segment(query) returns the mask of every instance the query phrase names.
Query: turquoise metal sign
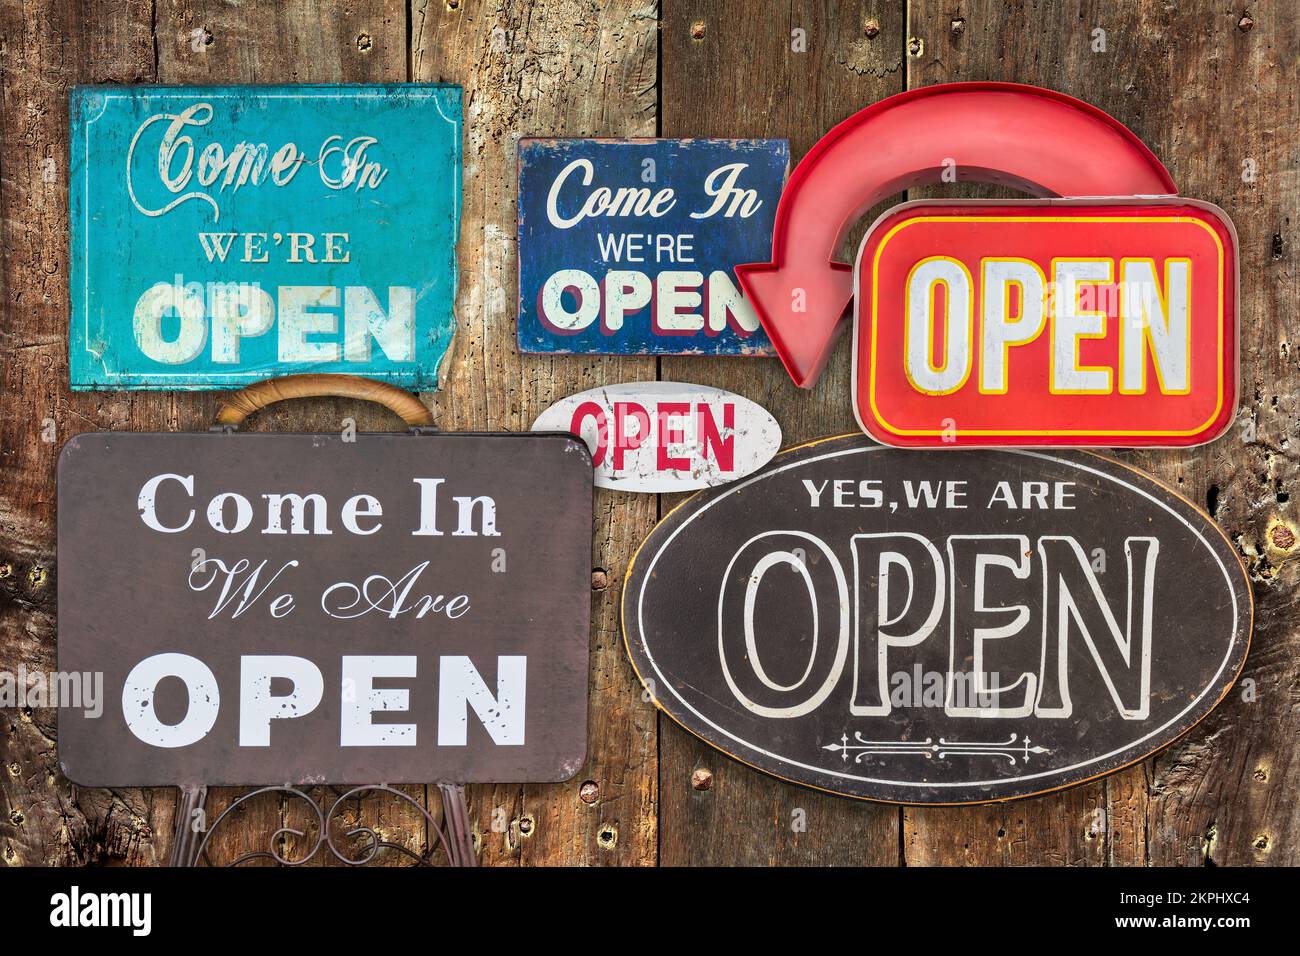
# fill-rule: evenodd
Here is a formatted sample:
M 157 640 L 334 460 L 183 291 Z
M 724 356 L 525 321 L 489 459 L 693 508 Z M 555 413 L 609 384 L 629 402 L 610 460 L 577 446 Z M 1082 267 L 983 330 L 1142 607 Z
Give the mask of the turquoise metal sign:
M 73 389 L 190 389 L 238 387 L 270 376 L 307 371 L 359 374 L 418 390 L 437 388 L 439 366 L 453 339 L 461 157 L 461 89 L 446 85 L 402 84 L 372 86 L 191 87 L 76 87 L 70 99 L 71 267 L 70 371 Z

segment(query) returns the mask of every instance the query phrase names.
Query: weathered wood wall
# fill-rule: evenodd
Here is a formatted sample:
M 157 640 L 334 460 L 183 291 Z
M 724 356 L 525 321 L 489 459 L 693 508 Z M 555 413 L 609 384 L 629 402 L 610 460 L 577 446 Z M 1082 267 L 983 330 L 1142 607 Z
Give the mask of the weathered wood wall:
M 470 788 L 483 862 L 503 864 L 1300 864 L 1300 762 L 1293 751 L 1300 724 L 1300 567 L 1292 489 L 1300 475 L 1300 353 L 1292 349 L 1296 333 L 1297 79 L 1300 28 L 1291 3 L 1071 2 L 1067 0 L 898 0 L 773 4 L 727 0 L 516 0 L 373 0 L 222 3 L 217 0 L 0 0 L 0 670 L 55 667 L 54 461 L 63 441 L 83 429 L 186 430 L 207 426 L 217 398 L 199 394 L 71 394 L 67 388 L 67 88 L 76 82 L 183 83 L 440 80 L 465 86 L 466 123 L 459 326 L 446 390 L 427 397 L 444 429 L 523 429 L 555 398 L 604 383 L 657 377 L 720 385 L 757 401 L 777 415 L 789 443 L 852 429 L 844 346 L 813 393 L 797 392 L 773 361 L 521 357 L 514 351 L 515 141 L 518 136 L 788 136 L 796 159 L 831 125 L 865 105 L 907 88 L 954 80 L 1009 79 L 1063 90 L 1099 105 L 1135 130 L 1167 164 L 1184 194 L 1221 204 L 1235 219 L 1241 241 L 1243 390 L 1238 429 L 1205 449 L 1130 456 L 1207 507 L 1237 543 L 1255 581 L 1258 627 L 1241 688 L 1185 740 L 1130 771 L 1062 793 L 981 809 L 905 809 L 840 800 L 768 778 L 731 761 L 658 717 L 636 686 L 621 646 L 616 610 L 627 557 L 672 500 L 600 492 L 593 531 L 590 758 L 573 782 L 554 786 Z M 0 710 L 0 861 L 6 864 L 156 864 L 166 860 L 177 803 L 175 790 L 81 791 L 58 774 L 53 712 Z M 331 429 L 349 415 L 363 428 L 392 427 L 381 411 L 324 399 L 264 413 L 256 429 Z M 271 799 L 247 807 L 213 854 L 225 860 L 304 820 L 300 808 Z M 417 853 L 428 843 L 422 816 L 396 803 L 368 800 L 349 815 Z M 407 791 L 438 812 L 435 787 Z M 216 792 L 208 807 L 219 812 L 233 793 Z

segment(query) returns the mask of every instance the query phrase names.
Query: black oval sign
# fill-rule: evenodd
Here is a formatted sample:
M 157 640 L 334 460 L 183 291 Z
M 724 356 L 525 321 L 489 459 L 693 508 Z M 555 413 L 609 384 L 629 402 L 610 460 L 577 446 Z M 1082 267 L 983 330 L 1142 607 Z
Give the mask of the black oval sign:
M 1237 553 L 1209 517 L 1157 481 L 1121 464 L 1086 453 L 1021 451 L 914 452 L 882 448 L 857 435 L 822 440 L 784 452 L 748 480 L 697 494 L 655 527 L 630 564 L 623 599 L 624 635 L 635 668 L 661 710 L 712 745 L 757 768 L 789 780 L 854 797 L 910 803 L 969 803 L 1020 797 L 1083 782 L 1145 758 L 1189 729 L 1222 700 L 1245 662 L 1252 621 L 1251 588 Z

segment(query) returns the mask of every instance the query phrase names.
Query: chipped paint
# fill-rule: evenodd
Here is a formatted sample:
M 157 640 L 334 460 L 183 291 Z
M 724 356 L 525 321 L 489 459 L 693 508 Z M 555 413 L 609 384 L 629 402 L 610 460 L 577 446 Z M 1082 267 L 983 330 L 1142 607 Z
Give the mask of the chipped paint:
M 666 493 L 695 490 L 733 482 L 763 466 L 780 449 L 781 427 L 767 410 L 742 396 L 716 388 L 682 383 L 657 381 L 642 383 L 624 383 L 592 389 L 564 398 L 545 410 L 534 423 L 531 430 L 567 432 L 580 437 L 593 458 L 596 486 L 631 492 Z
M 70 378 L 73 389 L 190 389 L 234 387 L 294 371 L 361 374 L 419 390 L 434 390 L 455 330 L 456 248 L 461 204 L 461 88 L 440 84 L 276 86 L 272 87 L 78 86 L 70 97 L 71 269 Z
M 733 266 L 768 251 L 774 214 L 788 165 L 789 146 L 785 140 L 526 139 L 519 142 L 519 347 L 522 352 L 770 356 L 774 353 L 753 309 L 740 292 Z

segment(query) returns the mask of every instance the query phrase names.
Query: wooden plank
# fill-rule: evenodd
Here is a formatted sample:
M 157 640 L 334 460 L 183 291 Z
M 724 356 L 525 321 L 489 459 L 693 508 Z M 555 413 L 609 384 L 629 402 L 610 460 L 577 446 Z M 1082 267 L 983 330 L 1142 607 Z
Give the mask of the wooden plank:
M 506 3 L 497 8 L 431 0 L 413 4 L 411 61 L 415 80 L 459 82 L 465 87 L 466 132 L 457 334 L 443 392 L 433 398 L 436 421 L 445 429 L 526 429 L 540 412 L 564 395 L 607 383 L 654 378 L 654 359 L 519 355 L 516 348 L 516 141 L 518 136 L 646 136 L 656 131 L 657 27 L 654 5 L 635 0 L 620 0 L 597 7 L 577 0 L 554 0 L 544 4 Z M 572 782 L 546 786 L 469 788 L 471 817 L 483 846 L 482 861 L 536 864 L 647 864 L 656 861 L 656 733 L 654 713 L 636 685 L 622 647 L 617 614 L 622 569 L 655 518 L 654 497 L 602 491 L 597 494 L 593 544 L 592 661 L 587 763 Z
M 628 556 L 655 519 L 654 499 L 602 492 L 594 529 L 592 703 L 589 764 L 573 783 L 541 788 L 479 787 L 470 796 L 485 862 L 672 863 L 892 862 L 929 863 L 1295 864 L 1300 858 L 1300 823 L 1289 810 L 1300 776 L 1290 689 L 1299 678 L 1294 438 L 1300 407 L 1293 309 L 1298 296 L 1291 218 L 1300 190 L 1296 161 L 1295 21 L 1280 4 L 1255 4 L 1248 15 L 1202 2 L 1172 9 L 1149 0 L 1121 7 L 1093 2 L 910 2 L 906 28 L 902 3 L 795 10 L 761 19 L 739 2 L 668 0 L 663 13 L 662 135 L 790 136 L 796 158 L 839 118 L 904 87 L 959 79 L 1009 79 L 1058 88 L 1103 107 L 1136 130 L 1167 164 L 1184 194 L 1220 203 L 1234 217 L 1242 240 L 1243 410 L 1235 432 L 1204 450 L 1128 456 L 1212 510 L 1250 563 L 1258 596 L 1256 640 L 1243 687 L 1187 739 L 1159 757 L 1103 782 L 1031 801 L 965 810 L 896 810 L 827 797 L 763 777 L 669 726 L 657 745 L 656 718 L 635 687 L 616 626 L 619 584 Z M 448 392 L 431 400 L 446 428 L 523 427 L 554 399 L 590 386 L 655 377 L 654 360 L 518 357 L 514 351 L 514 135 L 652 135 L 657 132 L 657 9 L 626 0 L 600 13 L 575 0 L 492 8 L 416 0 L 409 14 L 400 2 L 264 4 L 237 8 L 217 3 L 0 0 L 0 285 L 7 303 L 0 329 L 0 669 L 54 667 L 54 461 L 64 439 L 87 429 L 177 430 L 204 427 L 218 403 L 212 395 L 67 393 L 66 90 L 73 82 L 388 81 L 409 78 L 465 83 L 467 158 L 458 334 Z M 52 710 L 0 714 L 0 863 L 164 863 L 173 825 L 175 790 L 80 790 L 58 775 Z M 796 392 L 773 361 L 664 359 L 659 377 L 731 388 L 772 410 L 791 441 L 854 428 L 848 402 L 847 349 L 843 344 L 816 391 Z M 323 399 L 263 413 L 252 428 L 395 427 L 380 409 Z M 288 802 L 270 801 L 228 832 L 225 859 L 304 816 Z M 420 816 L 386 802 L 354 815 L 418 852 L 427 839 Z M 806 30 L 807 53 L 789 50 L 795 28 Z M 1092 53 L 1093 29 L 1105 29 L 1107 52 Z M 805 831 L 791 830 L 796 808 L 804 810 Z M 210 799 L 211 820 L 229 794 Z
M 1212 511 L 1252 565 L 1257 597 L 1255 647 L 1243 676 L 1256 682 L 1257 700 L 1248 704 L 1238 691 L 1189 736 L 1152 761 L 1065 798 L 1046 797 L 1013 807 L 1028 820 L 1025 860 L 1046 862 L 1056 858 L 1128 864 L 1295 862 L 1297 821 L 1282 808 L 1300 773 L 1290 746 L 1298 722 L 1285 689 L 1297 678 L 1294 551 L 1270 543 L 1269 529 L 1288 515 L 1287 490 L 1296 477 L 1295 456 L 1285 439 L 1294 429 L 1299 373 L 1287 343 L 1296 286 L 1287 215 L 1297 200 L 1295 93 L 1284 77 L 1297 45 L 1297 24 L 1270 6 L 1244 16 L 1204 2 L 1176 9 L 1149 1 L 1120 7 L 1093 3 L 1006 4 L 985 2 L 963 4 L 960 12 L 933 0 L 913 0 L 909 8 L 909 34 L 923 42 L 923 52 L 909 59 L 909 87 L 959 80 L 1015 80 L 1062 90 L 1103 108 L 1134 130 L 1168 166 L 1182 194 L 1222 205 L 1237 223 L 1242 257 L 1242 410 L 1238 421 L 1255 425 L 1253 438 L 1243 425 L 1203 449 L 1125 455 Z M 906 847 L 973 847 L 930 855 L 933 862 L 1000 862 L 1006 859 L 996 835 L 1004 816 L 995 810 L 908 812 Z M 1094 813 L 1106 810 L 1105 841 L 1092 837 Z M 1243 182 L 1243 163 L 1252 158 L 1257 168 L 1255 182 Z M 1012 195 L 1004 190 L 961 190 L 962 195 Z M 932 189 L 914 191 L 909 198 L 941 195 Z
M 1100 785 L 1088 785 L 1039 797 L 1002 804 L 964 808 L 905 808 L 903 815 L 903 857 L 907 866 L 974 866 L 1019 865 L 1070 866 L 1102 864 L 1105 852 L 1105 809 L 1099 800 Z
M 903 4 L 850 4 L 838 9 L 801 1 L 775 15 L 754 16 L 753 7 L 738 0 L 668 1 L 663 9 L 661 136 L 781 137 L 790 139 L 792 164 L 830 127 L 863 106 L 902 90 Z M 660 786 L 661 862 L 666 865 L 707 864 L 895 864 L 899 856 L 897 807 L 857 803 L 782 782 L 737 763 L 661 717 Z M 815 437 L 856 431 L 849 395 L 849 348 L 843 342 L 813 391 L 797 390 L 774 359 L 663 358 L 659 377 L 668 380 L 703 383 L 738 392 L 768 409 L 780 422 L 786 447 Z M 664 513 L 681 497 L 663 497 Z
M 318 3 L 302 2 L 234 8 L 219 2 L 182 3 L 160 0 L 155 11 L 159 82 L 185 84 L 309 82 L 389 82 L 407 79 L 405 50 L 406 18 L 402 5 L 388 0 L 373 0 L 351 5 L 340 15 L 322 16 Z M 314 842 L 317 827 L 313 816 L 297 800 L 262 797 L 239 808 L 238 822 L 228 821 L 212 839 L 212 859 L 227 862 L 250 850 L 265 850 L 272 834 L 283 825 L 305 832 L 302 838 L 285 837 L 279 851 L 291 859 L 300 857 Z M 400 426 L 391 415 L 378 407 L 339 400 L 311 400 L 275 408 L 256 416 L 247 429 L 278 431 L 334 430 L 351 417 L 359 430 L 390 430 Z M 407 805 L 373 797 L 359 804 L 347 821 L 376 827 L 387 839 L 419 852 L 427 840 L 424 817 Z M 208 794 L 207 818 L 211 822 L 243 790 L 215 789 Z M 185 415 L 174 428 L 204 428 L 211 412 Z M 337 862 L 323 850 L 312 864 Z M 177 395 L 173 400 L 189 407 L 190 395 Z
M 1105 864 L 1112 866 L 1143 866 L 1148 858 L 1147 845 L 1148 838 L 1146 813 L 1153 759 L 1105 779 L 1106 805 L 1100 821 L 1104 828 Z M 1093 808 L 1092 812 L 1094 821 L 1099 808 Z
M 1290 344 L 1300 332 L 1293 309 L 1300 296 L 1294 252 L 1295 209 L 1300 205 L 1300 129 L 1294 69 L 1300 45 L 1300 24 L 1284 4 L 1260 4 L 1246 14 L 1206 2 L 1175 8 L 1143 3 L 1138 24 L 1144 48 L 1135 59 L 1155 75 L 1134 77 L 1135 95 L 1153 104 L 1136 128 L 1169 167 L 1182 193 L 1221 205 L 1236 222 L 1241 252 L 1242 392 L 1237 428 L 1193 457 L 1159 452 L 1136 460 L 1205 505 L 1239 547 L 1252 575 L 1256 594 L 1254 644 L 1240 685 L 1197 731 L 1156 759 L 1146 823 L 1152 865 L 1296 865 L 1300 860 L 1300 820 L 1293 811 L 1300 770 L 1294 744 L 1300 725 L 1291 690 L 1300 679 L 1300 624 L 1295 612 L 1300 566 L 1296 561 L 1296 506 L 1289 499 L 1299 477 L 1295 440 L 1300 409 L 1300 367 Z M 1176 56 L 1164 55 L 1163 36 L 1180 38 Z
M 962 80 L 1009 80 L 1060 89 L 1110 110 L 1108 103 L 1096 100 L 1105 94 L 1117 56 L 1130 57 L 1131 52 L 1114 50 L 1106 56 L 1090 53 L 1092 21 L 1086 16 L 1076 21 L 1072 3 L 1052 3 L 1045 9 L 1028 10 L 981 2 L 963 8 L 959 15 L 932 0 L 909 0 L 908 88 Z M 1065 865 L 1099 865 L 1105 862 L 1107 818 L 1106 784 L 1093 782 L 1069 791 L 999 806 L 943 809 L 908 809 L 904 821 L 904 854 L 908 865 L 1022 865 L 1040 860 Z M 1014 197 L 1012 190 L 958 184 L 951 187 L 929 187 L 908 191 L 908 199 L 951 197 Z M 1034 30 L 1015 26 L 1032 15 Z M 1113 114 L 1131 126 L 1132 119 L 1122 111 Z M 1130 835 L 1114 834 L 1122 845 Z
M 361 0 L 344 4 L 307 0 L 238 6 L 216 0 L 157 0 L 155 15 L 159 82 L 195 84 L 247 83 L 264 84 L 330 82 L 374 83 L 408 80 L 406 49 L 407 10 L 401 0 Z M 148 5 L 141 15 L 148 23 Z
M 94 394 L 71 396 L 67 390 L 67 88 L 74 82 L 141 82 L 156 78 L 148 4 L 59 0 L 6 0 L 0 7 L 0 68 L 4 93 L 0 108 L 0 268 L 5 306 L 0 325 L 0 550 L 0 670 L 53 670 L 55 666 L 55 461 L 63 441 L 81 430 L 116 427 L 163 428 L 177 413 L 168 397 L 140 400 L 129 396 Z M 172 823 L 174 791 L 80 791 L 59 774 L 55 746 L 55 711 L 44 707 L 31 712 L 0 711 L 0 860 L 7 864 L 157 863 L 165 859 Z

